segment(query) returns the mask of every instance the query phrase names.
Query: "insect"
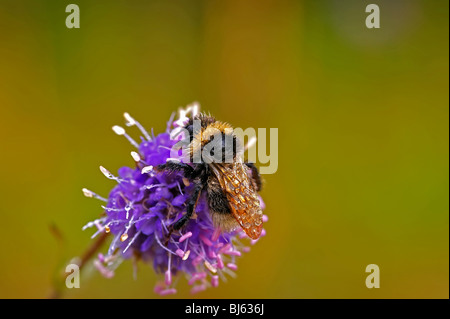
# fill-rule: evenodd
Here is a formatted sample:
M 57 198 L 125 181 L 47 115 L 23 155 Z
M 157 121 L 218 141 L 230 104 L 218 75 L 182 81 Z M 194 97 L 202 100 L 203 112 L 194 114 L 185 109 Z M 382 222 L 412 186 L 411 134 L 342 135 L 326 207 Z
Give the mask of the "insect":
M 263 219 L 258 194 L 262 184 L 260 175 L 254 163 L 244 163 L 240 155 L 243 151 L 239 141 L 233 130 L 232 126 L 227 123 L 217 121 L 211 115 L 199 114 L 189 120 L 184 129 L 189 133 L 183 143 L 189 147 L 190 164 L 170 160 L 157 167 L 157 171 L 176 172 L 181 172 L 183 176 L 195 185 L 192 193 L 187 202 L 186 214 L 172 224 L 171 231 L 180 230 L 192 217 L 199 198 L 204 190 L 207 194 L 207 199 L 211 218 L 214 226 L 222 231 L 228 232 L 241 227 L 250 238 L 257 239 L 261 235 Z M 194 154 L 203 154 L 200 161 L 192 161 Z

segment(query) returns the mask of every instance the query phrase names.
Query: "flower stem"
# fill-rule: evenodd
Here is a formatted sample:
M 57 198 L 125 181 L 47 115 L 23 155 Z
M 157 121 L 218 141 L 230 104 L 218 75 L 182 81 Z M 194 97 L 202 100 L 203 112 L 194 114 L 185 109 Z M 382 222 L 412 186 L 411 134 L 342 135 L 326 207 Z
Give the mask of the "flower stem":
M 108 237 L 110 233 L 101 233 L 93 243 L 82 253 L 80 258 L 72 259 L 77 261 L 73 263 L 78 265 L 80 272 L 86 264 L 96 253 L 102 246 Z M 70 274 L 63 271 L 57 280 L 56 280 L 48 297 L 50 299 L 58 299 L 62 298 L 63 290 L 62 292 L 67 276 Z

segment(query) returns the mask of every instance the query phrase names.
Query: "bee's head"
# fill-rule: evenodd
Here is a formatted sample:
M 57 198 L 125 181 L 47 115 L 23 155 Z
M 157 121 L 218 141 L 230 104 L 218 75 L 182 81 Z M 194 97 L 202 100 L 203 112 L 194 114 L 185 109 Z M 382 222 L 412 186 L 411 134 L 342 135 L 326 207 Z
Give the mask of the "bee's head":
M 201 162 L 210 163 L 232 163 L 236 161 L 236 157 L 241 154 L 241 148 L 239 140 L 234 133 L 232 126 L 227 123 L 217 121 L 213 118 L 209 116 L 203 116 L 199 118 L 196 118 L 186 126 L 187 132 L 192 133 L 189 144 L 190 155 L 191 161 L 197 163 Z
M 234 133 L 233 129 L 230 127 L 222 125 L 213 125 L 215 126 L 210 126 L 205 129 L 202 135 L 202 161 L 208 163 L 231 163 L 236 161 L 236 157 L 240 154 L 241 147 L 238 139 Z
M 239 140 L 235 134 L 231 125 L 224 122 L 216 121 L 215 118 L 209 115 L 200 114 L 189 121 L 185 127 L 189 136 L 184 142 L 189 145 L 190 160 L 196 163 L 203 162 L 208 163 L 232 163 L 236 161 L 236 157 L 243 155 L 243 149 Z

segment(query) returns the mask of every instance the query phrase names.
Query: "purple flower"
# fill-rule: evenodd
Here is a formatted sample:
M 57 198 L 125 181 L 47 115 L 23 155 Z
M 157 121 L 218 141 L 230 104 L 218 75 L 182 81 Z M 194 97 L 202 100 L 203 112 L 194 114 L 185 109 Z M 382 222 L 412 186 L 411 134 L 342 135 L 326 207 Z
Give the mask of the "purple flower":
M 106 254 L 100 254 L 93 264 L 107 278 L 114 276 L 114 269 L 125 259 L 142 260 L 152 265 L 156 273 L 161 274 L 162 280 L 155 285 L 155 292 L 164 295 L 176 293 L 174 286 L 174 277 L 181 273 L 187 275 L 189 285 L 192 285 L 191 293 L 200 292 L 210 286 L 217 287 L 220 279 L 235 275 L 237 258 L 250 249 L 241 242 L 247 235 L 240 229 L 227 233 L 222 233 L 213 227 L 205 194 L 202 194 L 197 204 L 194 216 L 181 231 L 169 233 L 169 226 L 182 217 L 186 209 L 186 203 L 195 186 L 179 174 L 169 174 L 155 171 L 153 167 L 165 163 L 171 156 L 171 149 L 178 140 L 170 138 L 177 128 L 183 126 L 189 113 L 196 114 L 199 105 L 193 104 L 184 110 L 180 110 L 180 116 L 177 121 L 169 120 L 166 132 L 151 137 L 144 128 L 127 113 L 124 114 L 127 126 L 135 126 L 142 132 L 141 143 L 137 142 L 125 132 L 124 128 L 117 126 L 112 127 L 116 134 L 125 136 L 136 149 L 131 154 L 135 162 L 135 167 L 123 167 L 118 170 L 118 176 L 112 175 L 105 167 L 100 167 L 101 172 L 108 178 L 118 183 L 111 191 L 107 199 L 100 196 L 87 189 L 82 189 L 85 196 L 99 199 L 107 203 L 102 206 L 105 213 L 103 217 L 87 224 L 83 229 L 95 226 L 97 230 L 92 237 L 104 232 L 113 234 L 113 239 Z M 262 210 L 265 205 L 260 198 Z M 253 245 L 257 240 L 251 240 Z M 177 159 L 182 161 L 181 155 Z M 263 229 L 262 236 L 266 233 Z

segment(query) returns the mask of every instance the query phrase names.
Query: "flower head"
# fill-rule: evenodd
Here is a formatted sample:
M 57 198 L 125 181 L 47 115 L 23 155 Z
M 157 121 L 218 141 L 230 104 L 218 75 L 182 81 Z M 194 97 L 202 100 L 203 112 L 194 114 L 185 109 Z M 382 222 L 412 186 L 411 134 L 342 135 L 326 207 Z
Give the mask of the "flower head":
M 135 258 L 151 264 L 156 272 L 164 278 L 155 285 L 155 292 L 164 295 L 175 293 L 174 278 L 181 273 L 187 276 L 192 293 L 201 291 L 210 286 L 217 287 L 220 279 L 235 275 L 237 257 L 250 249 L 241 242 L 247 235 L 240 229 L 227 233 L 221 233 L 219 229 L 215 229 L 210 217 L 206 193 L 200 196 L 193 217 L 181 231 L 170 232 L 170 225 L 182 217 L 186 210 L 186 203 L 195 185 L 179 174 L 168 174 L 164 172 L 158 172 L 153 168 L 169 159 L 183 161 L 181 156 L 174 158 L 171 150 L 178 140 L 172 138 L 188 119 L 190 113 L 193 117 L 198 110 L 198 104 L 193 104 L 179 112 L 179 117 L 175 122 L 173 117 L 168 121 L 166 132 L 156 135 L 150 134 L 133 118 L 128 113 L 124 114 L 127 126 L 136 126 L 143 135 L 140 144 L 125 132 L 124 127 L 114 126 L 113 130 L 116 134 L 124 136 L 136 149 L 130 153 L 135 163 L 135 167 L 123 167 L 119 169 L 117 177 L 101 165 L 100 170 L 109 179 L 114 180 L 117 184 L 111 191 L 107 199 L 102 197 L 87 189 L 83 189 L 84 195 L 104 201 L 104 216 L 86 225 L 83 229 L 96 226 L 97 230 L 92 237 L 104 232 L 113 234 L 113 239 L 106 254 L 100 254 L 93 264 L 107 278 L 114 276 L 114 269 L 125 259 Z M 265 204 L 260 200 L 262 210 Z M 257 241 L 252 239 L 251 245 Z

